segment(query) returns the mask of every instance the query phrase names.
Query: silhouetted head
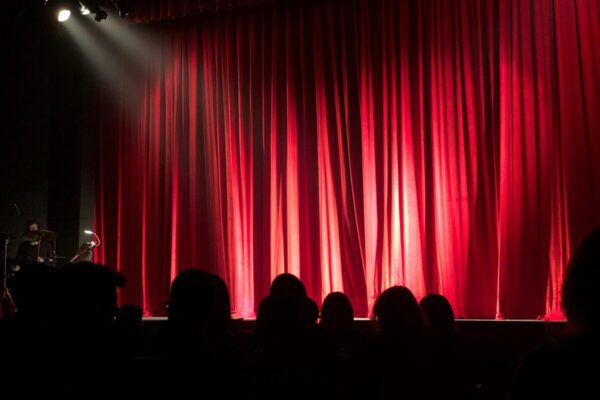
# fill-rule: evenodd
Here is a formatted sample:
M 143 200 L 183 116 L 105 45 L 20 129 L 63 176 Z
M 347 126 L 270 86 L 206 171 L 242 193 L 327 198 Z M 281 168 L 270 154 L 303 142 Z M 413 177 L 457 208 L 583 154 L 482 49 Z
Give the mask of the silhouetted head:
M 256 329 L 262 331 L 268 330 L 272 328 L 273 320 L 273 315 L 271 301 L 269 296 L 266 296 L 259 304 L 259 305 L 256 317 Z
M 60 310 L 59 297 L 60 289 L 58 285 L 59 282 L 58 269 L 42 264 L 37 265 L 24 265 L 16 275 L 15 290 L 14 300 L 19 311 L 20 318 L 24 318 L 31 321 L 35 320 L 39 322 L 53 320 L 57 320 Z
M 124 277 L 105 266 L 88 262 L 81 262 L 76 264 L 68 264 L 61 270 L 61 288 L 60 293 L 62 297 L 66 321 L 83 328 L 97 328 L 110 326 L 113 322 L 118 309 L 117 302 L 117 288 L 125 285 Z
M 304 286 L 300 280 L 295 276 L 289 273 L 282 273 L 275 278 L 272 282 L 269 295 L 275 299 L 289 301 L 302 301 L 306 296 L 306 291 Z
M 26 221 L 25 227 L 26 232 L 31 232 L 38 231 L 39 229 L 39 222 L 36 220 L 32 219 Z
M 228 327 L 231 317 L 229 294 L 225 283 L 220 277 L 197 269 L 190 269 L 180 273 L 172 283 L 168 306 L 168 318 L 171 325 L 177 329 L 184 329 L 194 331 L 201 331 L 209 335 L 221 335 L 225 333 Z
M 380 329 L 383 333 L 399 334 L 403 335 L 412 336 L 420 335 L 426 331 L 426 320 L 414 296 L 410 290 L 403 286 L 395 286 L 384 290 L 377 299 L 373 307 L 372 318 L 377 322 Z
M 592 332 L 596 333 L 600 332 L 600 229 L 596 229 L 583 240 L 572 255 L 569 261 L 562 288 L 562 304 L 567 318 L 577 332 L 584 333 Z
M 320 325 L 332 332 L 337 333 L 348 332 L 353 329 L 354 317 L 352 305 L 348 297 L 343 292 L 333 292 L 326 296 L 323 302 L 321 310 L 321 318 Z
M 316 302 L 310 298 L 306 297 L 304 304 L 304 308 L 303 319 L 305 326 L 315 326 L 319 317 L 319 310 L 318 306 Z
M 439 294 L 430 294 L 421 299 L 419 304 L 428 319 L 430 328 L 432 332 L 445 336 L 456 336 L 458 332 L 456 327 L 453 309 L 448 300 L 443 296 Z
M 277 276 L 273 281 L 270 289 L 269 300 L 270 313 L 271 313 L 273 324 L 281 327 L 291 325 L 296 325 L 303 322 L 306 306 L 306 291 L 304 286 L 300 280 L 294 275 L 288 273 L 284 273 Z

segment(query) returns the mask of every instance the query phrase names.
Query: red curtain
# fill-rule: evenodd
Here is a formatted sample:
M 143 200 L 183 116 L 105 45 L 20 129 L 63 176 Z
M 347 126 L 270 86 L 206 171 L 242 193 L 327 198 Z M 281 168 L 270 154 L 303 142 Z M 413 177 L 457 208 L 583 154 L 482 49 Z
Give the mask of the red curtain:
M 286 270 L 300 277 L 317 303 L 330 291 L 341 290 L 350 297 L 359 316 L 366 316 L 378 293 L 394 284 L 406 285 L 419 297 L 436 291 L 448 297 L 460 317 L 534 317 L 559 313 L 562 275 L 569 252 L 582 236 L 600 223 L 600 0 L 372 1 L 368 0 L 271 4 L 217 13 L 204 18 L 147 25 L 160 38 L 153 42 L 161 61 L 143 64 L 132 78 L 114 82 L 117 93 L 103 106 L 96 225 L 104 243 L 98 250 L 97 259 L 124 272 L 130 282 L 122 292 L 122 301 L 140 303 L 148 315 L 163 315 L 170 282 L 179 271 L 195 265 L 221 275 L 228 285 L 236 314 L 249 316 L 266 293 L 273 277 Z
M 128 9 L 130 13 L 126 20 L 135 23 L 144 23 L 165 20 L 177 19 L 187 17 L 196 16 L 205 13 L 251 6 L 257 4 L 279 1 L 307 1 L 305 0 L 140 0 L 127 2 Z

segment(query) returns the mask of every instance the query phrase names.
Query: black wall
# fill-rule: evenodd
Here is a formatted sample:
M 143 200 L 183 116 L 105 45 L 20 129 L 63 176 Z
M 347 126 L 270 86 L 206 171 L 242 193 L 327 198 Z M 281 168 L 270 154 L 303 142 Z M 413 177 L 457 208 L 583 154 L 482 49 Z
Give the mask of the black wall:
M 31 218 L 39 220 L 43 228 L 57 232 L 57 254 L 70 257 L 76 250 L 82 238 L 81 231 L 92 227 L 94 188 L 96 118 L 94 114 L 96 93 L 94 82 L 82 61 L 80 55 L 64 29 L 50 14 L 42 2 L 10 1 L 0 7 L 2 70 L 2 83 L 0 110 L 0 231 L 19 235 L 23 233 L 25 221 Z M 10 243 L 9 256 L 14 255 L 19 238 Z

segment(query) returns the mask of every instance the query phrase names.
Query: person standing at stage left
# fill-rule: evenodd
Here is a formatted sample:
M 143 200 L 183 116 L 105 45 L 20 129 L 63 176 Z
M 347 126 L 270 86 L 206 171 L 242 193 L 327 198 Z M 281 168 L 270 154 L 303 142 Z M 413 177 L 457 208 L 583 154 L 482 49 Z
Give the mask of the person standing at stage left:
M 19 246 L 16 260 L 18 265 L 38 264 L 52 262 L 53 250 L 51 241 L 44 237 L 44 235 L 40 231 L 38 222 L 34 220 L 30 220 L 26 222 L 26 231 L 23 237 L 24 241 Z

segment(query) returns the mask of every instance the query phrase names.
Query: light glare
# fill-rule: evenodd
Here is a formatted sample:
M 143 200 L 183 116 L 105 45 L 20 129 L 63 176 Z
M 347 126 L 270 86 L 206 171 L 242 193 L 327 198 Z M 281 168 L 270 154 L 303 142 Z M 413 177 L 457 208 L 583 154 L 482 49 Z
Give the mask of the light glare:
M 58 20 L 59 22 L 63 22 L 69 19 L 71 14 L 71 13 L 69 10 L 63 9 L 58 12 Z
M 86 7 L 82 5 L 80 11 L 82 15 L 88 15 L 90 14 L 90 10 Z

